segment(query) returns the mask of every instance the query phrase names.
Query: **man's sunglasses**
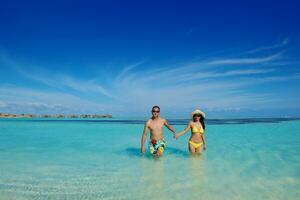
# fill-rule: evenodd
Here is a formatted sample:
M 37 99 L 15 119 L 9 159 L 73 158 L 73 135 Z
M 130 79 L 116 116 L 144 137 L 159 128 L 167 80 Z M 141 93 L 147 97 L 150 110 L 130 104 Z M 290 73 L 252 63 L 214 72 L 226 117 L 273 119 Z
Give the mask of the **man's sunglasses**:
M 152 110 L 152 113 L 159 113 L 161 111 L 156 110 Z

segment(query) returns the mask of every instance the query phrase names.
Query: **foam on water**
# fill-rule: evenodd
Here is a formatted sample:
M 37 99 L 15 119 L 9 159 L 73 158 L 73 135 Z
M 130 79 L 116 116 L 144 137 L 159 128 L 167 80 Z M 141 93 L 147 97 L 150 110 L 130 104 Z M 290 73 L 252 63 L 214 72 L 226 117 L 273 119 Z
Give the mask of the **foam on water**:
M 175 141 L 166 129 L 165 134 L 167 145 L 164 157 L 156 160 L 149 155 L 142 157 L 139 152 L 141 134 L 143 127 L 139 120 L 125 122 L 108 120 L 102 121 L 88 121 L 18 120 L 0 120 L 0 199 L 122 199 L 193 199 L 264 199 L 300 199 L 300 120 L 280 120 L 275 119 L 266 121 L 241 121 L 231 120 L 224 123 L 208 123 L 206 133 L 208 149 L 201 157 L 191 157 L 187 151 L 187 143 L 190 133 Z M 177 131 L 183 130 L 185 121 L 171 121 Z

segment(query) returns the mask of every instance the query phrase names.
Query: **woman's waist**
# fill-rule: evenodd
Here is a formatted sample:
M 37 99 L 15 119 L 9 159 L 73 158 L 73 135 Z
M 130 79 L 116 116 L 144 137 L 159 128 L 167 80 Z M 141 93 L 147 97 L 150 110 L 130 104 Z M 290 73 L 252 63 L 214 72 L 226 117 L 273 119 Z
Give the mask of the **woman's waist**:
M 202 138 L 203 137 L 199 136 L 192 135 L 189 140 L 193 142 L 203 142 Z

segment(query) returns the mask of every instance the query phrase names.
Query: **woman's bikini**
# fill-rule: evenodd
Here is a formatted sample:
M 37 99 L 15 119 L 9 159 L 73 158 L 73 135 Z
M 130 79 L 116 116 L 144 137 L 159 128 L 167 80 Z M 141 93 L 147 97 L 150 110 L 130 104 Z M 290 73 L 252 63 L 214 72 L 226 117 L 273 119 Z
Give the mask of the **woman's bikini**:
M 202 125 L 201 128 L 195 127 L 197 126 L 192 126 L 192 134 L 201 133 L 199 134 L 204 134 L 204 131 Z M 189 141 L 189 145 L 190 143 L 194 148 L 198 148 L 202 146 L 201 145 L 204 143 L 202 142 L 198 143 L 191 141 Z

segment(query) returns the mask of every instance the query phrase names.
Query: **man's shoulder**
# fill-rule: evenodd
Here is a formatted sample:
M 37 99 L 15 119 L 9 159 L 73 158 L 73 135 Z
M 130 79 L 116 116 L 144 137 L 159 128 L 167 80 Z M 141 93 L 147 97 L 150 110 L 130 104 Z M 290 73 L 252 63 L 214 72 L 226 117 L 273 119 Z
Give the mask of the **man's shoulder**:
M 165 123 L 166 122 L 168 121 L 164 118 L 160 118 L 161 122 Z
M 154 120 L 151 118 L 149 118 L 146 122 L 146 124 L 157 123 L 165 123 L 166 121 L 166 119 L 160 117 L 159 119 Z
M 152 122 L 152 119 L 151 118 L 147 119 L 148 120 L 144 123 L 148 124 Z

